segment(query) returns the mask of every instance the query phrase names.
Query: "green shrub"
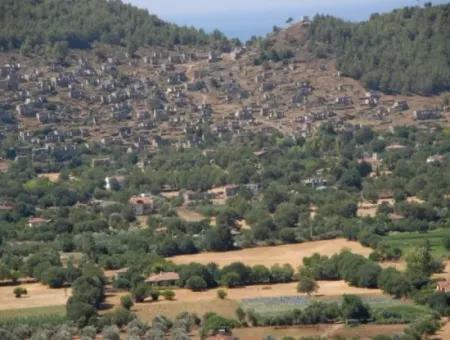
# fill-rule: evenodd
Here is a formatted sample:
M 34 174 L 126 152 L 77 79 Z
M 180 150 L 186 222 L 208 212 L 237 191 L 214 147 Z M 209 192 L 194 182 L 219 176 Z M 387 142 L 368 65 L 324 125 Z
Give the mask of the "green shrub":
M 132 299 L 130 295 L 124 295 L 126 296 L 122 296 L 120 300 L 121 304 L 121 306 L 128 310 L 132 309 L 131 308 L 134 304 Z
M 22 295 L 26 295 L 28 294 L 27 289 L 26 289 L 22 287 L 16 287 L 13 292 L 16 298 L 21 298 Z
M 172 290 L 167 289 L 165 290 L 160 294 L 165 298 L 165 299 L 170 301 L 174 299 L 175 297 L 175 292 Z
M 221 289 L 220 288 L 217 292 L 217 296 L 218 298 L 223 300 L 224 299 L 227 297 L 227 292 L 225 290 Z
M 160 291 L 159 291 L 155 289 L 154 289 L 150 291 L 150 294 L 152 301 L 158 301 L 160 295 Z
M 192 290 L 193 291 L 199 291 L 203 290 L 207 288 L 207 284 L 205 280 L 199 276 L 195 276 L 197 275 L 190 277 L 186 282 L 186 287 Z
M 142 282 L 138 284 L 136 284 L 138 285 L 131 290 L 132 296 L 136 302 L 142 302 L 148 297 L 149 293 L 149 289 L 148 285 Z

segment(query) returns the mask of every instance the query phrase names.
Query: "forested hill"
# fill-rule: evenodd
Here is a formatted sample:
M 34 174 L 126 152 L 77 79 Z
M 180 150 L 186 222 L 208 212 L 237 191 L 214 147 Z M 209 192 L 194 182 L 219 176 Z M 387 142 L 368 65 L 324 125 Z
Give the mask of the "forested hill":
M 66 45 L 70 48 L 89 48 L 93 42 L 97 41 L 112 44 L 118 44 L 126 46 L 131 49 L 145 45 L 175 45 L 179 44 L 202 45 L 213 43 L 221 44 L 226 40 L 224 36 L 218 32 L 209 35 L 202 31 L 193 28 L 181 27 L 164 22 L 147 11 L 125 4 L 118 0 L 0 0 L 0 49 L 4 51 L 9 49 L 20 48 L 30 52 L 37 49 L 58 44 Z
M 428 3 L 424 8 L 414 7 L 403 8 L 384 15 L 374 14 L 368 21 L 359 23 L 350 23 L 328 16 L 318 16 L 314 18 L 309 31 L 309 47 L 320 57 L 335 55 L 337 59 L 337 67 L 344 74 L 360 80 L 369 88 L 389 92 L 416 93 L 428 95 L 450 90 L 450 5 L 432 6 Z

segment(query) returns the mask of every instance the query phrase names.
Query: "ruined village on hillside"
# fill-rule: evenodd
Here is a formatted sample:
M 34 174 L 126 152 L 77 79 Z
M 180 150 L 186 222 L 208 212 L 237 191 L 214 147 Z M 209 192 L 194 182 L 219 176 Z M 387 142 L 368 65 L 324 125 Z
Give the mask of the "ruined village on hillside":
M 1 134 L 17 136 L 21 145 L 16 151 L 16 159 L 29 158 L 36 162 L 67 159 L 78 149 L 117 145 L 130 152 L 134 151 L 142 156 L 141 161 L 145 161 L 145 156 L 164 144 L 177 148 L 187 148 L 201 144 L 207 134 L 218 136 L 228 134 L 238 136 L 248 131 L 269 131 L 275 129 L 290 137 L 311 136 L 321 123 L 329 120 L 337 130 L 354 130 L 364 125 L 385 129 L 401 124 L 423 126 L 448 123 L 450 116 L 440 97 L 388 95 L 366 90 L 355 80 L 341 76 L 335 69 L 334 61 L 315 59 L 299 52 L 293 59 L 281 62 L 266 61 L 261 65 L 253 65 L 258 52 L 257 48 L 244 46 L 222 53 L 206 50 L 201 52 L 186 47 L 141 49 L 132 57 L 122 49 L 106 46 L 98 47 L 96 52 L 71 51 L 64 64 L 41 59 L 25 57 L 18 54 L 5 54 L 1 56 L 0 81 L 0 104 Z M 289 38 L 290 30 L 274 36 L 273 40 Z M 92 165 L 108 163 L 108 158 L 93 160 Z M 302 30 L 308 23 L 307 18 L 300 25 L 293 28 Z

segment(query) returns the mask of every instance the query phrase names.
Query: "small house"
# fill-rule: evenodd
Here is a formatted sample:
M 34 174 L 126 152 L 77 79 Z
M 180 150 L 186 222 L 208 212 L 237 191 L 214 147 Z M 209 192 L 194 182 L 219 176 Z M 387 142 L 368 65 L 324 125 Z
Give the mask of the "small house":
M 149 283 L 153 285 L 157 285 L 170 286 L 177 285 L 177 284 L 180 279 L 180 277 L 178 273 L 174 272 L 162 272 L 162 273 L 150 275 L 144 282 Z
M 154 209 L 154 200 L 152 196 L 150 195 L 142 194 L 140 195 L 132 196 L 129 200 L 129 204 L 131 205 L 134 211 L 137 216 L 140 216 L 151 213 Z
M 44 225 L 52 221 L 44 218 L 38 217 L 33 217 L 28 220 L 28 225 L 30 228 L 43 226 Z

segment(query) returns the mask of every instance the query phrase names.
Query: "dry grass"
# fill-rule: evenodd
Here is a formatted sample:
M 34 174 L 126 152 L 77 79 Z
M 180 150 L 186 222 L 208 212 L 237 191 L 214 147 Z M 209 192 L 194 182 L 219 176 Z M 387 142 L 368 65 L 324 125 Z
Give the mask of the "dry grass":
M 243 328 L 234 330 L 233 334 L 241 339 L 252 340 L 259 340 L 267 335 L 271 335 L 278 339 L 287 336 L 297 338 L 311 336 L 319 337 L 317 336 L 326 337 L 341 336 L 346 338 L 350 338 L 358 336 L 362 339 L 370 339 L 375 336 L 381 334 L 392 335 L 401 333 L 405 327 L 405 325 L 365 325 L 357 327 L 346 327 L 341 324 L 339 325 L 319 325 L 295 327 L 269 327 Z
M 450 323 L 448 318 L 444 318 L 440 321 L 442 321 L 442 328 L 437 332 L 435 336 L 432 337 L 432 339 L 450 339 Z
M 215 312 L 222 316 L 230 318 L 235 318 L 235 311 L 238 306 L 238 302 L 231 300 L 221 300 L 217 299 L 212 300 L 193 302 L 179 302 L 175 301 L 168 303 L 160 303 L 156 304 L 150 303 L 136 304 L 131 310 L 136 313 L 141 320 L 146 321 L 150 321 L 155 317 L 159 315 L 163 315 L 173 320 L 179 314 L 184 312 L 195 313 L 200 317 L 209 312 Z
M 59 181 L 60 177 L 60 173 L 43 173 L 38 175 L 39 178 L 45 178 L 49 180 L 51 182 L 55 183 Z
M 71 294 L 71 289 L 51 289 L 39 283 L 35 283 L 31 284 L 24 284 L 20 286 L 28 290 L 28 294 L 20 298 L 15 298 L 13 292 L 16 286 L 10 286 L 0 287 L 0 310 L 25 309 L 35 307 L 45 307 L 50 306 L 65 305 Z
M 173 301 L 162 300 L 155 302 L 148 301 L 136 304 L 132 309 L 144 320 L 149 321 L 157 315 L 162 315 L 173 318 L 180 313 L 186 311 L 193 312 L 201 316 L 207 312 L 214 312 L 224 316 L 231 317 L 235 317 L 235 311 L 241 300 L 250 298 L 288 296 L 305 295 L 297 293 L 296 286 L 298 284 L 294 283 L 267 285 L 257 285 L 239 288 L 227 289 L 227 297 L 224 301 L 217 298 L 217 289 L 213 289 L 201 292 L 193 292 L 187 289 L 178 289 L 174 290 L 176 295 Z M 333 296 L 340 295 L 344 293 L 359 295 L 382 295 L 381 291 L 377 289 L 370 289 L 351 287 L 343 281 L 318 281 L 319 289 L 316 294 L 318 296 Z M 120 306 L 120 297 L 127 294 L 126 291 L 107 295 L 107 303 L 113 306 Z
M 176 209 L 178 216 L 182 219 L 188 222 L 199 222 L 205 219 L 206 217 L 199 213 L 189 209 L 185 207 L 180 207 Z
M 355 253 L 367 256 L 371 253 L 371 249 L 363 246 L 357 242 L 348 241 L 344 239 L 335 239 L 333 240 L 327 240 L 310 242 L 298 244 L 253 248 L 235 251 L 223 252 L 215 252 L 190 255 L 183 255 L 170 258 L 175 264 L 187 264 L 192 262 L 196 262 L 206 264 L 213 262 L 220 266 L 224 266 L 237 261 L 240 261 L 248 265 L 261 265 L 271 266 L 275 264 L 281 264 L 290 263 L 295 269 L 302 263 L 302 259 L 316 253 L 330 256 L 339 252 L 343 249 L 348 249 Z
M 358 204 L 357 215 L 359 217 L 375 217 L 377 213 L 377 211 L 378 205 L 365 202 L 361 202 Z

